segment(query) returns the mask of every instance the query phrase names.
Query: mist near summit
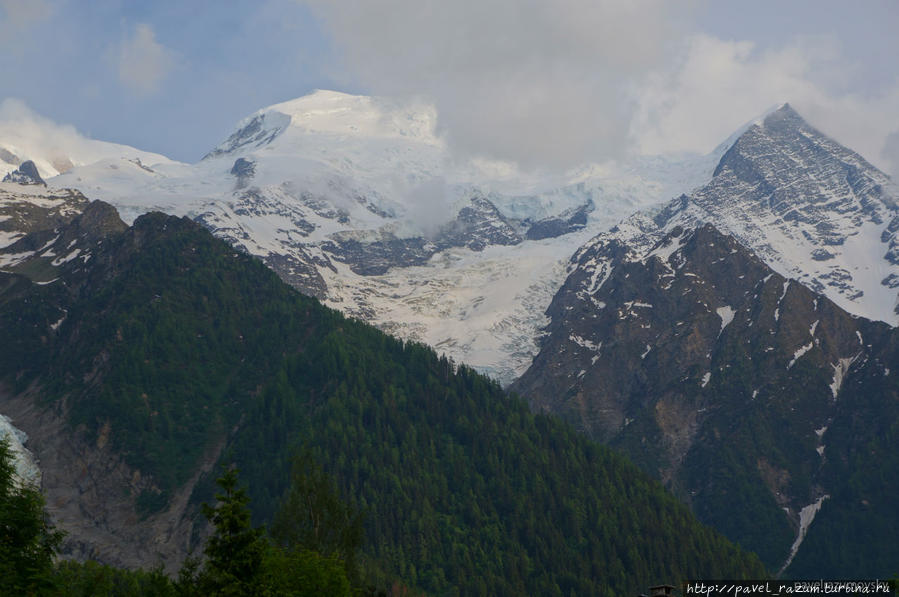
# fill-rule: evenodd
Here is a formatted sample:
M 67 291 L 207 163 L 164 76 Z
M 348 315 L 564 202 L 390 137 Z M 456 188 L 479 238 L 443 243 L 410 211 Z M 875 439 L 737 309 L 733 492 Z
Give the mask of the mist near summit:
M 385 2 L 301 0 L 313 10 L 330 36 L 347 82 L 360 83 L 372 93 L 394 97 L 421 96 L 436 104 L 439 130 L 455 154 L 510 161 L 525 169 L 563 169 L 639 154 L 683 152 L 707 153 L 744 123 L 788 101 L 826 133 L 859 150 L 878 167 L 892 170 L 885 139 L 899 128 L 899 73 L 884 57 L 882 65 L 867 63 L 857 47 L 867 47 L 864 30 L 843 19 L 842 30 L 812 35 L 804 33 L 821 19 L 813 5 L 803 1 L 785 9 L 764 1 L 742 18 L 751 24 L 767 11 L 783 25 L 759 23 L 756 28 L 776 30 L 777 37 L 757 41 L 714 33 L 713 29 L 725 27 L 704 14 L 731 10 L 706 2 L 672 3 L 654 0 L 628 2 L 583 0 L 509 0 L 444 2 L 403 0 Z M 881 3 L 881 13 L 899 18 L 899 11 Z M 873 21 L 868 30 L 885 26 Z M 842 8 L 831 11 L 838 19 Z

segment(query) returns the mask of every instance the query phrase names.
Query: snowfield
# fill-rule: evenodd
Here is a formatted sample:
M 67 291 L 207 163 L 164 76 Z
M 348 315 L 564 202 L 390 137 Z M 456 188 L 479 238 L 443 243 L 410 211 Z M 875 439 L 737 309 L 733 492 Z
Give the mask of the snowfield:
M 709 155 L 644 156 L 625 161 L 591 165 L 566 173 L 522 173 L 509 163 L 456 159 L 436 131 L 436 111 L 426 104 L 401 104 L 385 99 L 320 91 L 260 110 L 238 123 L 231 135 L 196 164 L 185 164 L 124 149 L 117 156 L 108 143 L 103 152 L 72 156 L 72 168 L 47 180 L 52 187 L 70 187 L 114 205 L 127 222 L 150 209 L 199 219 L 218 236 L 267 261 L 289 256 L 292 270 L 308 279 L 320 275 L 324 302 L 403 338 L 425 342 L 458 361 L 467 363 L 507 384 L 525 370 L 536 351 L 548 304 L 564 279 L 569 258 L 585 242 L 637 210 L 656 206 L 707 181 L 726 145 Z M 485 197 L 524 240 L 515 244 L 489 244 L 478 250 L 462 246 L 446 248 L 413 265 L 399 263 L 376 276 L 357 273 L 334 246 L 336 240 L 432 238 L 476 197 Z M 586 222 L 567 234 L 535 241 L 523 237 L 531 224 L 580 210 L 587 211 Z M 47 159 L 36 160 L 42 175 Z

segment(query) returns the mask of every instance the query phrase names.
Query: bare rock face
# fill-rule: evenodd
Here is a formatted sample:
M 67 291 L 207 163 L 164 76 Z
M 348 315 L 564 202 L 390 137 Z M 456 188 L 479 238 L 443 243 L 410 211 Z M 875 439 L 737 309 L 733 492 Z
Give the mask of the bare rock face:
M 587 223 L 587 215 L 594 210 L 594 205 L 591 199 L 584 205 L 567 211 L 557 216 L 539 220 L 530 224 L 525 237 L 529 240 L 539 240 L 547 238 L 554 238 L 583 229 Z
M 474 251 L 482 251 L 489 245 L 515 245 L 522 242 L 521 236 L 490 200 L 476 194 L 470 199 L 469 204 L 460 209 L 455 219 L 444 226 L 432 241 L 421 236 L 400 238 L 390 234 L 380 234 L 375 238 L 367 238 L 363 235 L 339 234 L 322 244 L 322 249 L 336 261 L 348 264 L 354 273 L 367 276 L 384 274 L 392 268 L 420 265 L 426 262 L 437 253 L 451 247 L 466 247 Z
M 154 489 L 153 481 L 127 465 L 121 456 L 113 452 L 105 439 L 111 430 L 107 429 L 92 443 L 87 442 L 84 435 L 68 426 L 61 411 L 40 406 L 40 388 L 34 388 L 15 396 L 7 388 L 0 388 L 0 411 L 10 417 L 16 426 L 28 434 L 28 447 L 37 458 L 42 474 L 42 489 L 53 524 L 67 533 L 61 551 L 62 557 L 80 561 L 93 560 L 133 569 L 163 566 L 167 573 L 175 573 L 192 547 L 190 539 L 205 536 L 207 524 L 188 499 L 202 473 L 209 472 L 217 459 L 223 443 L 210 450 L 202 466 L 185 485 L 178 490 L 165 510 L 148 515 L 141 515 L 137 503 L 138 495 Z
M 139 498 L 160 491 L 153 478 L 128 465 L 122 455 L 114 450 L 107 440 L 114 431 L 107 422 L 94 441 L 88 441 L 83 429 L 73 427 L 67 417 L 67 399 L 47 405 L 40 381 L 23 390 L 0 384 L 0 412 L 11 419 L 13 425 L 28 434 L 27 448 L 32 452 L 40 469 L 41 485 L 53 523 L 67 533 L 60 555 L 81 561 L 90 559 L 127 568 L 146 568 L 162 565 L 169 573 L 176 571 L 191 548 L 190 542 L 206 535 L 206 523 L 189 499 L 200 477 L 211 469 L 224 443 L 211 449 L 189 480 L 174 491 L 164 509 L 150 513 L 140 507 Z M 0 321 L 0 327 L 11 336 L 25 335 L 25 346 L 47 346 L 69 314 L 71 304 L 79 296 L 89 296 L 109 273 L 115 271 L 122 256 L 110 249 L 113 240 L 129 230 L 113 207 L 100 201 L 90 202 L 79 193 L 68 190 L 38 193 L 5 191 L 0 197 L 15 242 L 0 250 L 0 305 L 23 298 L 36 309 L 37 317 L 21 311 Z M 17 356 L 4 352 L 5 365 L 20 369 L 35 363 L 16 362 Z
M 868 443 L 897 451 L 891 428 L 899 426 L 896 385 L 889 371 L 899 368 L 895 330 L 899 274 L 895 247 L 899 221 L 896 188 L 886 175 L 807 124 L 788 104 L 751 126 L 724 152 L 710 182 L 652 212 L 637 213 L 582 246 L 570 260 L 567 279 L 546 313 L 551 319 L 540 353 L 513 388 L 527 396 L 536 409 L 561 415 L 582 431 L 624 451 L 683 498 L 700 518 L 755 552 L 774 570 L 784 567 L 813 575 L 825 573 L 813 563 L 830 561 L 829 575 L 848 553 L 869 555 L 853 559 L 863 568 L 883 559 L 892 547 L 858 540 L 838 558 L 823 545 L 840 543 L 852 520 L 874 532 L 899 522 L 886 509 L 853 518 L 858 502 L 892 503 L 870 478 L 895 465 L 858 446 Z M 819 522 L 807 535 L 809 520 L 826 499 Z M 872 431 L 858 424 L 869 420 Z
M 249 160 L 243 157 L 239 157 L 234 163 L 229 173 L 237 178 L 236 188 L 241 189 L 247 187 L 254 176 L 256 164 L 253 160 Z
M 560 415 L 585 433 L 621 450 L 678 494 L 702 520 L 759 554 L 773 570 L 804 556 L 797 542 L 803 509 L 844 491 L 848 482 L 847 463 L 874 468 L 878 457 L 859 457 L 859 446 L 885 436 L 882 427 L 899 424 L 899 391 L 889 371 L 899 367 L 898 330 L 850 315 L 824 296 L 778 274 L 734 239 L 706 225 L 690 230 L 678 227 L 647 248 L 621 241 L 622 229 L 594 240 L 575 255 L 569 277 L 547 311 L 552 319 L 539 355 L 512 389 L 528 397 L 535 410 Z M 839 518 L 840 509 L 855 506 L 833 500 L 822 516 Z M 858 423 L 861 419 L 873 422 L 868 432 Z M 880 525 L 873 513 L 868 522 Z
M 441 234 L 440 243 L 446 246 L 464 246 L 479 252 L 489 245 L 515 245 L 521 243 L 522 239 L 490 200 L 484 197 L 476 195 L 470 199 L 470 205 L 461 209 L 456 218 Z

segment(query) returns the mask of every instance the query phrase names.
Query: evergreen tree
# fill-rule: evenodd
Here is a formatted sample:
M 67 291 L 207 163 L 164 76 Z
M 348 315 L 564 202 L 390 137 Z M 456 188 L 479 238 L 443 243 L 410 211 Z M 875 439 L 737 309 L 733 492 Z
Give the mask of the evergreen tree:
M 203 504 L 203 513 L 214 526 L 214 533 L 208 540 L 204 551 L 207 559 L 197 581 L 201 593 L 207 595 L 247 596 L 263 594 L 263 561 L 267 547 L 262 528 L 252 528 L 250 521 L 249 499 L 244 489 L 238 486 L 237 468 L 232 468 L 216 481 L 223 492 L 216 494 L 217 503 L 215 507 Z
M 52 558 L 62 539 L 63 533 L 55 530 L 44 514 L 44 500 L 38 488 L 19 479 L 16 474 L 8 439 L 4 436 L 0 441 L 0 595 L 34 595 L 50 587 L 53 567 Z
M 306 451 L 295 457 L 291 474 L 291 484 L 272 523 L 271 534 L 278 545 L 291 551 L 311 550 L 325 557 L 335 557 L 343 562 L 350 577 L 356 578 L 356 553 L 361 548 L 364 535 L 363 514 L 341 499 L 335 482 Z

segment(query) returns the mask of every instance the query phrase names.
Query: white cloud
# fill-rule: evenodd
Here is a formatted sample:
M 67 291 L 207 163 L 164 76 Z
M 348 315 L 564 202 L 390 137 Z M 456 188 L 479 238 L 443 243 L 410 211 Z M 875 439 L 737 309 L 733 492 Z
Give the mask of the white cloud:
M 658 64 L 675 32 L 674 6 L 662 0 L 554 0 L 386 0 L 374 3 L 367 0 L 306 0 L 322 18 L 353 76 L 378 94 L 393 96 L 423 95 L 435 103 L 439 114 L 438 127 L 458 153 L 515 161 L 525 166 L 566 166 L 614 156 L 623 150 L 631 110 L 626 91 L 633 80 Z
M 813 125 L 859 153 L 880 168 L 888 168 L 886 156 L 882 151 L 892 124 L 899 121 L 899 78 L 893 87 L 863 95 L 848 86 L 853 65 L 840 60 L 840 46 L 825 39 L 795 40 L 791 45 L 767 52 L 757 52 L 751 42 L 726 41 L 705 35 L 697 35 L 690 39 L 682 59 L 671 68 L 657 72 L 648 77 L 636 95 L 638 108 L 632 126 L 631 137 L 639 151 L 646 153 L 677 151 L 708 152 L 748 120 L 781 103 L 788 102 Z
M 0 45 L 6 52 L 10 52 L 17 56 L 24 55 L 23 40 L 30 41 L 33 31 L 33 27 L 53 16 L 56 8 L 47 0 L 0 0 Z
M 899 183 L 899 129 L 888 134 L 884 141 L 882 153 L 889 173 L 895 182 Z
M 624 152 L 709 151 L 747 121 L 784 102 L 789 102 L 815 126 L 860 153 L 880 168 L 888 168 L 886 137 L 899 121 L 899 80 L 893 63 L 850 63 L 845 58 L 859 34 L 855 28 L 820 37 L 788 38 L 784 32 L 761 48 L 754 43 L 689 32 L 698 3 L 678 4 L 652 0 L 454 0 L 299 0 L 315 9 L 343 58 L 351 81 L 386 96 L 423 95 L 436 104 L 439 128 L 457 154 L 514 161 L 526 167 L 567 167 L 617 156 Z M 860 75 L 886 84 L 858 84 Z
M 23 101 L 11 97 L 0 101 L 0 137 L 4 149 L 22 161 L 29 159 L 35 161 L 42 176 L 53 176 L 71 167 L 69 156 L 85 153 L 89 148 L 90 142 L 73 127 L 68 125 L 60 125 L 32 111 Z M 13 169 L 5 164 L 0 164 L 7 171 Z
M 124 41 L 119 50 L 117 65 L 119 81 L 134 92 L 143 95 L 147 95 L 158 91 L 162 82 L 174 66 L 175 62 L 173 53 L 156 41 L 154 29 L 146 24 L 138 24 L 132 37 Z

